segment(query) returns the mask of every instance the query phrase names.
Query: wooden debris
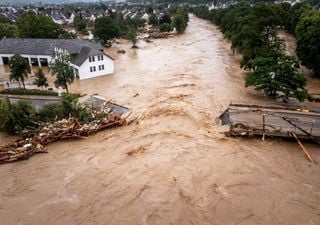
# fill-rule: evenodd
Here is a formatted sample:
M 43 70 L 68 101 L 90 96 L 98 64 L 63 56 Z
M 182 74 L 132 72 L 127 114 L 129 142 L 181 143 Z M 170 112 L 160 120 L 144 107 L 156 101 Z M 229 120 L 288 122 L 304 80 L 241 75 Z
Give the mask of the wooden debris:
M 297 136 L 294 132 L 291 132 L 291 134 L 297 141 L 299 145 L 310 162 L 313 162 L 313 160 L 310 154 L 300 141 Z
M 117 106 L 108 102 L 101 106 L 100 108 L 93 111 L 94 116 L 94 120 L 88 123 L 84 123 L 80 122 L 74 118 L 65 119 L 42 127 L 38 132 L 29 132 L 24 138 L 20 138 L 15 141 L 3 146 L 0 146 L 0 163 L 5 163 L 28 159 L 35 154 L 40 153 L 47 153 L 46 147 L 49 144 L 56 141 L 70 139 L 82 139 L 99 131 L 110 128 L 125 125 L 128 117 L 130 114 L 124 117 L 113 107 Z M 96 117 L 97 114 L 101 115 L 102 112 L 104 118 Z

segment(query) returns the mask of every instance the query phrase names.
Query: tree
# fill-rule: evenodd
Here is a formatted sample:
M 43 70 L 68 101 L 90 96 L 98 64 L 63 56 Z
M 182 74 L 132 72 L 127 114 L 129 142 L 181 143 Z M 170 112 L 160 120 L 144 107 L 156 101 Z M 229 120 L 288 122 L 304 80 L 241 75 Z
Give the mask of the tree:
M 87 20 L 84 19 L 79 16 L 76 16 L 74 19 L 74 25 L 77 31 L 84 31 L 86 28 L 88 23 Z
M 153 10 L 152 6 L 148 6 L 146 9 L 147 14 L 151 15 L 152 13 L 153 15 Z
M 149 17 L 149 22 L 148 20 L 149 25 L 156 26 L 160 25 L 159 24 L 159 21 L 156 15 L 155 14 L 151 14 Z
M 10 134 L 20 133 L 21 132 L 25 129 L 29 127 L 33 127 L 34 126 L 34 122 L 36 119 L 36 111 L 34 107 L 28 102 L 19 100 L 16 104 L 11 104 L 10 100 L 7 97 L 6 99 L 0 100 L 0 130 L 6 132 Z
M 294 34 L 295 34 L 296 27 L 300 20 L 300 18 L 305 11 L 311 10 L 311 9 L 310 5 L 306 2 L 302 2 L 294 5 L 289 9 L 289 14 L 290 16 L 286 18 L 285 23 L 285 28 L 289 33 Z
M 50 17 L 42 15 L 36 15 L 35 13 L 31 12 L 26 12 L 20 17 L 16 23 L 19 30 L 19 33 L 20 37 L 25 38 L 50 38 L 55 39 L 59 37 L 59 35 L 63 33 L 63 31 L 61 27 L 53 21 Z
M 56 76 L 55 85 L 58 89 L 58 87 L 62 87 L 64 89 L 68 92 L 69 92 L 68 87 L 74 80 L 75 75 L 74 72 L 73 68 L 70 64 L 71 59 L 70 55 L 66 52 L 60 49 L 55 51 L 55 55 L 52 63 L 50 63 L 49 68 L 50 71 L 52 75 Z
M 159 22 L 160 25 L 166 23 L 171 24 L 172 21 L 171 18 L 170 14 L 166 13 L 160 17 Z
M 246 87 L 251 86 L 255 86 L 255 90 L 262 90 L 266 95 L 271 97 L 280 98 L 285 102 L 291 97 L 296 98 L 300 101 L 302 101 L 308 97 L 308 93 L 304 88 L 306 84 L 306 80 L 305 76 L 297 71 L 293 66 L 297 63 L 293 57 L 280 54 L 280 56 L 276 55 L 267 57 L 256 57 L 253 61 L 254 70 L 247 73 L 245 79 L 246 83 Z
M 43 73 L 42 69 L 39 68 L 35 75 L 36 77 L 34 84 L 38 85 L 36 86 L 38 87 L 42 87 L 43 90 L 43 87 L 48 87 L 48 82 L 47 78 L 46 78 L 44 73 Z
M 132 42 L 133 45 L 132 48 L 137 48 L 136 44 L 138 40 L 137 39 L 137 28 L 133 27 L 129 28 L 129 30 L 127 34 L 127 39 Z
M 319 76 L 320 74 L 320 12 L 313 10 L 309 10 L 304 13 L 301 18 L 296 28 L 297 46 L 297 54 L 303 65 L 309 68 L 314 70 L 315 74 Z
M 181 34 L 182 32 L 183 34 L 187 26 L 189 20 L 188 13 L 186 9 L 182 7 L 178 7 L 175 12 L 173 20 L 172 27 L 175 27 L 177 32 Z
M 15 24 L 5 23 L 0 23 L 0 39 L 2 39 L 4 37 L 11 38 L 13 37 L 17 37 L 18 35 L 18 29 L 16 25 Z
M 177 13 L 174 17 L 173 22 L 173 27 L 175 27 L 177 32 L 181 34 L 182 33 L 184 32 L 187 26 L 187 22 L 186 22 L 184 17 L 182 15 L 178 14 Z
M 120 34 L 120 27 L 116 20 L 111 18 L 110 16 L 106 16 L 104 17 L 96 18 L 94 26 L 93 34 L 105 43 L 106 43 L 110 40 L 119 36 Z
M 170 32 L 172 29 L 171 25 L 167 23 L 163 23 L 165 24 L 161 24 L 160 27 L 160 32 Z
M 0 15 L 0 23 L 10 23 L 10 21 L 5 15 L 1 14 Z
M 29 74 L 31 71 L 30 65 L 28 61 L 20 55 L 19 54 L 15 54 L 17 55 L 12 56 L 9 61 L 10 73 L 10 78 L 11 80 L 15 80 L 19 82 L 19 86 L 21 81 L 23 85 L 24 90 L 25 88 L 25 82 L 24 84 L 25 78 L 29 77 L 28 76 L 28 72 Z

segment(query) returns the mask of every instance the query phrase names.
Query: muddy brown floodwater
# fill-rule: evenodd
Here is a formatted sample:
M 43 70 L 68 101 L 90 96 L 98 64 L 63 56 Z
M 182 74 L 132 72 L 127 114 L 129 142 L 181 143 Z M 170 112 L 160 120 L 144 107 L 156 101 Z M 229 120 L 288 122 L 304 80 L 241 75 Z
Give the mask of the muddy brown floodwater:
M 260 101 L 264 98 L 243 87 L 242 71 L 238 69 L 238 59 L 232 56 L 229 46 L 215 26 L 192 16 L 186 34 L 172 39 L 158 40 L 150 44 L 140 43 L 141 48 L 137 50 L 130 50 L 127 45 L 121 45 L 128 53 L 117 57 L 115 75 L 77 82 L 71 89 L 89 93 L 96 93 L 131 107 L 135 116 L 140 116 L 139 122 L 128 126 L 102 132 L 86 140 L 61 142 L 50 145 L 48 154 L 35 156 L 28 160 L 0 166 L 0 225 L 82 224 L 91 225 L 164 225 L 168 224 L 227 225 L 285 224 L 296 225 L 306 224 L 315 225 L 320 224 L 320 168 L 318 163 L 320 159 L 320 152 L 317 146 L 310 143 L 305 144 L 316 162 L 312 164 L 307 161 L 296 143 L 275 139 L 268 139 L 263 142 L 258 139 L 238 139 L 227 138 L 219 133 L 220 126 L 214 120 L 227 106 L 230 100 Z

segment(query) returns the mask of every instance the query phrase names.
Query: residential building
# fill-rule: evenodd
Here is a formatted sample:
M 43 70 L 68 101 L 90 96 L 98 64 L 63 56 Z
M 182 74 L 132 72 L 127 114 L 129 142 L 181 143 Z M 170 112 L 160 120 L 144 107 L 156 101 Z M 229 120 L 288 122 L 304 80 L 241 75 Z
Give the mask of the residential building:
M 12 38 L 3 38 L 0 42 L 0 65 L 8 64 L 10 58 L 15 54 L 19 54 L 28 60 L 31 66 L 48 66 L 54 59 L 55 51 L 61 51 L 65 52 L 71 56 L 71 66 L 74 68 L 75 74 L 79 79 L 86 79 L 104 75 L 111 74 L 114 72 L 114 62 L 112 58 L 103 51 L 103 47 L 99 44 L 94 44 L 90 42 L 77 39 L 34 39 L 26 38 L 28 39 Z

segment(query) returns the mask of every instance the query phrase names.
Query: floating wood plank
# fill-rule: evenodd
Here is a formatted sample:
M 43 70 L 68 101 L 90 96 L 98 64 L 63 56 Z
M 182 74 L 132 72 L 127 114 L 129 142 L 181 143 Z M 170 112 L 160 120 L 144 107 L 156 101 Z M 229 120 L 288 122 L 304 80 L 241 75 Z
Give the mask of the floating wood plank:
M 310 162 L 313 162 L 313 160 L 310 154 L 300 141 L 297 136 L 294 132 L 291 132 L 291 134 L 296 140 L 306 156 Z

